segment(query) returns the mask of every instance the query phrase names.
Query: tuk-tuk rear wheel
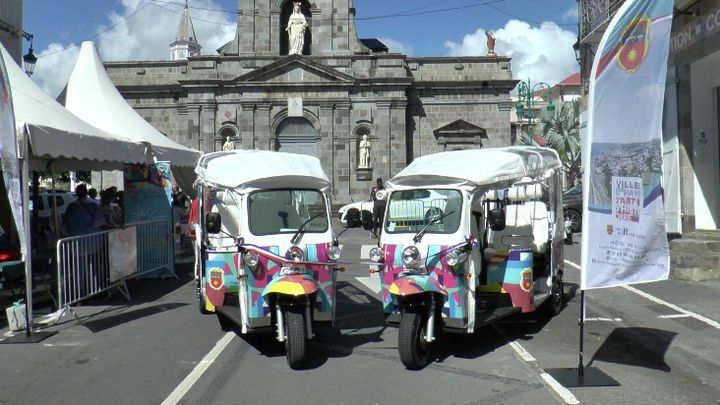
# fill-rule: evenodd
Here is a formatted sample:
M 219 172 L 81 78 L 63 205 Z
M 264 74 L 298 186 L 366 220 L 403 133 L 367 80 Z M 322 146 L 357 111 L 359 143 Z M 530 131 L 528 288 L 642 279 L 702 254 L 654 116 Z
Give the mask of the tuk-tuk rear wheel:
M 430 362 L 431 342 L 426 342 L 425 338 L 427 319 L 426 309 L 408 309 L 402 316 L 398 338 L 398 346 L 400 357 L 402 362 L 408 369 L 415 370 L 425 367 Z
M 286 328 L 286 353 L 288 365 L 294 369 L 300 368 L 306 360 L 307 350 L 306 332 L 304 316 L 304 309 L 301 307 L 287 307 L 284 311 L 285 324 Z
M 561 275 L 556 275 L 558 276 L 553 277 L 553 283 L 550 297 L 548 298 L 548 302 L 546 306 L 547 310 L 546 311 L 549 316 L 556 316 L 561 312 L 564 305 L 564 285 L 563 280 Z

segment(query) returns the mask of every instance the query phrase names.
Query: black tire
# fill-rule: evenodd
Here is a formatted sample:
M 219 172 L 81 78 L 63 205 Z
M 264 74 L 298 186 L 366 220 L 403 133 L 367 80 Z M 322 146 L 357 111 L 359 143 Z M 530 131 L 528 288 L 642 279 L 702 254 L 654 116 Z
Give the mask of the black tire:
M 204 287 L 205 281 L 204 277 L 200 277 L 198 280 L 197 291 L 198 298 L 199 310 L 201 314 L 210 314 L 214 312 L 208 311 L 205 307 L 205 302 Z
M 304 308 L 300 307 L 289 307 L 284 310 L 284 315 L 286 327 L 286 354 L 288 365 L 293 369 L 299 369 L 305 363 L 308 349 L 304 315 Z
M 351 228 L 353 228 L 360 225 L 361 224 L 360 211 L 356 209 L 349 209 L 346 214 L 345 216 L 346 220 L 346 227 Z
M 571 223 L 571 228 L 570 226 L 571 231 L 575 233 L 581 231 L 582 223 L 582 216 L 580 212 L 576 210 L 571 208 L 564 209 L 564 219 L 567 220 L 569 219 Z
M 424 337 L 427 321 L 427 317 L 426 310 L 423 309 L 419 310 L 408 310 L 402 316 L 398 337 L 398 348 L 401 361 L 408 369 L 413 370 L 421 369 L 429 364 L 432 344 L 424 341 Z
M 372 213 L 368 211 L 363 210 L 361 213 L 361 224 L 364 230 L 371 230 L 374 228 L 373 217 Z
M 218 322 L 221 330 L 226 332 L 229 331 L 233 330 L 235 326 L 235 322 L 228 317 L 223 314 L 219 312 L 216 313 Z
M 552 317 L 557 315 L 561 312 L 563 308 L 565 303 L 564 292 L 564 284 L 563 280 L 562 275 L 559 274 L 553 277 L 553 282 L 551 291 L 550 296 L 547 300 L 545 307 L 545 312 L 548 316 Z

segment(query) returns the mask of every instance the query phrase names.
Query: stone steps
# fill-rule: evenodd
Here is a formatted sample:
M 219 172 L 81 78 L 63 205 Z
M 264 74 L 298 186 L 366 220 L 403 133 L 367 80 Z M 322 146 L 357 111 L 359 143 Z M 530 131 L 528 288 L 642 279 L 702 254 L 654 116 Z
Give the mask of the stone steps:
M 686 234 L 680 239 L 675 239 L 670 242 L 671 255 L 671 264 L 670 277 L 673 279 L 682 280 L 699 281 L 720 279 L 720 232 L 704 231 L 698 231 Z

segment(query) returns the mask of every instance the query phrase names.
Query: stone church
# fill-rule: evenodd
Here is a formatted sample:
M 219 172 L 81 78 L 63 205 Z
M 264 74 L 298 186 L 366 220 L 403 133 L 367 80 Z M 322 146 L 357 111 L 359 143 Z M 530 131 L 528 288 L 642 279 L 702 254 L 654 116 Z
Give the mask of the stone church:
M 355 24 L 356 10 L 352 0 L 238 0 L 236 36 L 213 55 L 201 55 L 187 4 L 171 49 L 171 61 L 106 62 L 108 73 L 122 94 L 141 116 L 174 141 L 209 152 L 225 149 L 257 149 L 286 151 L 317 156 L 331 180 L 335 202 L 342 203 L 367 198 L 375 177 L 390 178 L 418 156 L 447 150 L 509 145 L 511 141 L 510 111 L 513 106 L 509 93 L 518 82 L 512 75 L 510 58 L 498 55 L 463 57 L 415 57 L 391 52 L 377 39 L 359 39 Z

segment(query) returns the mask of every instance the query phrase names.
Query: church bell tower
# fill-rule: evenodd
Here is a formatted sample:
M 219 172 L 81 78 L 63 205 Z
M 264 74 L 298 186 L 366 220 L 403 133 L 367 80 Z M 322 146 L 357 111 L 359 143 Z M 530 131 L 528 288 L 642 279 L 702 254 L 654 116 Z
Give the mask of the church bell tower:
M 197 38 L 195 32 L 190 15 L 188 1 L 186 0 L 184 11 L 177 30 L 175 41 L 170 44 L 170 59 L 175 60 L 186 59 L 191 56 L 199 55 L 201 50 L 201 45 L 197 42 Z

